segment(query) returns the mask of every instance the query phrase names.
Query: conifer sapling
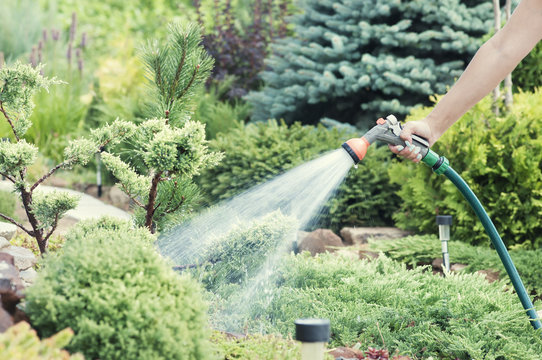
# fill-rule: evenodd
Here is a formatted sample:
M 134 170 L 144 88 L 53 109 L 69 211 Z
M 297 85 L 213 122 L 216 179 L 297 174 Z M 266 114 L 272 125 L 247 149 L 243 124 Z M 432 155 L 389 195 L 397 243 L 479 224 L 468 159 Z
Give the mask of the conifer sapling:
M 174 23 L 169 26 L 169 38 L 165 45 L 161 45 L 156 41 L 148 43 L 142 50 L 142 55 L 147 71 L 147 77 L 150 83 L 147 104 L 148 119 L 141 123 L 130 140 L 131 149 L 115 149 L 102 153 L 102 160 L 105 165 L 119 181 L 121 188 L 133 201 L 137 206 L 135 214 L 136 223 L 146 226 L 153 233 L 163 227 L 167 221 L 181 212 L 189 196 L 193 195 L 197 190 L 191 180 L 203 167 L 215 165 L 222 158 L 222 154 L 209 152 L 206 144 L 204 124 L 190 120 L 194 105 L 194 98 L 207 79 L 213 66 L 213 60 L 206 52 L 201 44 L 200 28 L 192 24 L 183 25 Z M 114 154 L 115 150 L 121 155 Z

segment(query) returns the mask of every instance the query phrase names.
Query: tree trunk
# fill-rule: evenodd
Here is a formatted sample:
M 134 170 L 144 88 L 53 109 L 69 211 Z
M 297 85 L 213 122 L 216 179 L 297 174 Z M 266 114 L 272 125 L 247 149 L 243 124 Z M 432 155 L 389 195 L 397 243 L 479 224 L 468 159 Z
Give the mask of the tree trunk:
M 32 211 L 32 192 L 25 189 L 21 190 L 21 197 L 26 214 L 29 221 L 32 227 L 33 236 L 37 241 L 40 252 L 42 255 L 47 252 L 48 240 L 44 238 L 43 233 L 43 229 L 40 228 L 39 223 Z
M 157 189 L 162 173 L 161 171 L 155 174 L 152 180 L 151 186 L 149 194 L 148 202 L 145 208 L 146 210 L 145 227 L 147 227 L 151 233 L 155 234 L 155 230 L 153 227 L 153 220 L 155 208 L 155 204 L 157 195 Z

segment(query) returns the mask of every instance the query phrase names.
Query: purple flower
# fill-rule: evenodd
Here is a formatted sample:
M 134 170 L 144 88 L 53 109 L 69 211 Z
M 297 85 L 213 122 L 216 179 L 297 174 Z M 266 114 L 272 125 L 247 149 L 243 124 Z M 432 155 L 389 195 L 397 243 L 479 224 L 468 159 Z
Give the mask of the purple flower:
M 84 31 L 81 38 L 81 42 L 80 45 L 82 49 L 85 49 L 87 44 L 87 33 L 85 32 Z
M 81 74 L 82 74 L 84 65 L 84 61 L 83 61 L 81 49 L 77 48 L 76 50 L 76 54 L 78 69 Z
M 72 54 L 72 44 L 73 43 L 69 42 L 67 51 L 66 56 L 67 59 L 69 64 L 71 64 Z
M 43 42 L 47 42 L 48 39 L 47 30 L 44 29 L 42 32 L 42 38 Z
M 73 42 L 75 35 L 77 23 L 77 17 L 75 12 L 73 12 L 72 15 L 72 22 L 70 27 L 69 38 L 70 42 Z
M 51 36 L 54 41 L 58 41 L 59 40 L 59 36 L 60 34 L 59 30 L 53 29 L 51 29 Z
M 32 49 L 30 56 L 29 61 L 31 65 L 31 66 L 35 68 L 37 65 L 36 58 L 36 54 L 37 50 L 35 46 Z

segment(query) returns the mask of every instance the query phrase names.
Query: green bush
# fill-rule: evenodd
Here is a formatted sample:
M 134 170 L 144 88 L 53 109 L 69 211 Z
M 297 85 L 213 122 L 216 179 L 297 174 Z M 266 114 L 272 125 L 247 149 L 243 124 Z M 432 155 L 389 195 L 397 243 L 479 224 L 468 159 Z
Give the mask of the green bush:
M 11 192 L 7 191 L 0 191 L 0 213 L 10 217 L 13 218 L 15 210 L 16 202 L 16 195 Z M 0 218 L 0 222 L 5 222 L 7 221 L 2 218 Z
M 542 86 L 542 43 L 539 43 L 519 64 L 512 74 L 512 78 L 514 87 L 521 89 L 524 91 L 535 91 L 538 87 Z
M 278 271 L 276 292 L 261 295 L 272 299 L 269 306 L 254 312 L 253 317 L 260 319 L 253 327 L 262 326 L 262 320 L 266 331 L 284 334 L 293 333 L 294 320 L 301 317 L 329 318 L 331 323 L 331 346 L 360 343 L 362 349 L 369 347 L 387 347 L 392 354 L 396 349 L 402 354 L 418 359 L 480 359 L 492 360 L 501 359 L 537 359 L 542 349 L 542 339 L 539 332 L 533 329 L 515 294 L 504 290 L 501 282 L 488 283 L 483 276 L 470 274 L 451 275 L 445 278 L 432 275 L 421 268 L 408 271 L 404 265 L 384 257 L 371 261 L 356 261 L 332 254 L 322 254 L 314 259 L 308 253 L 291 257 Z
M 383 252 L 392 259 L 414 266 L 431 264 L 432 260 L 441 257 L 441 244 L 435 235 L 426 235 L 422 236 L 411 236 L 391 241 L 370 241 L 371 250 Z M 499 277 L 508 283 L 511 283 L 505 269 L 496 251 L 486 246 L 474 246 L 458 241 L 451 241 L 448 245 L 451 263 L 461 263 L 468 266 L 463 270 L 469 272 L 475 272 L 479 270 L 494 270 L 499 271 Z M 510 250 L 510 255 L 527 290 L 538 295 L 542 295 L 542 249 L 533 250 L 519 249 Z
M 80 351 L 89 359 L 208 359 L 209 349 L 206 307 L 201 300 L 202 290 L 190 277 L 177 275 L 155 250 L 152 244 L 154 237 L 144 228 L 130 229 L 130 223 L 107 219 L 81 224 L 68 234 L 63 250 L 59 255 L 47 256 L 33 286 L 28 289 L 26 311 L 41 336 L 47 336 L 66 327 L 72 328 L 76 334 L 67 348 L 71 351 Z
M 516 94 L 511 112 L 498 117 L 493 114 L 489 97 L 480 102 L 449 129 L 433 148 L 438 154 L 448 157 L 451 165 L 473 190 L 487 211 L 504 241 L 508 246 L 525 243 L 537 248 L 542 247 L 542 223 L 539 218 L 542 213 L 542 141 L 542 105 L 540 98 L 542 91 Z M 399 210 L 394 216 L 398 226 L 424 233 L 435 232 L 435 214 L 448 214 L 454 216 L 454 238 L 473 244 L 487 244 L 489 238 L 485 233 L 482 225 L 466 201 L 453 184 L 444 177 L 431 174 L 430 168 L 405 161 L 392 165 L 389 172 L 391 180 L 401 186 L 398 194 L 402 199 Z M 417 119 L 423 118 L 431 109 L 426 108 L 411 112 L 410 118 Z
M 18 360 L 78 360 L 82 360 L 85 358 L 80 354 L 75 354 L 71 356 L 68 352 L 61 349 L 68 344 L 73 335 L 72 329 L 65 329 L 51 337 L 42 341 L 38 337 L 35 331 L 31 329 L 28 323 L 22 321 L 7 329 L 4 333 L 0 333 L 0 353 L 3 359 Z
M 260 74 L 266 86 L 260 91 L 249 93 L 247 98 L 254 107 L 253 120 L 266 120 L 270 118 L 283 118 L 289 123 L 296 121 L 313 124 L 323 117 L 328 117 L 344 122 L 367 125 L 375 116 L 388 114 L 405 115 L 412 106 L 427 103 L 430 95 L 444 92 L 462 72 L 466 64 L 481 44 L 481 37 L 490 29 L 492 18 L 491 3 L 482 0 L 468 1 L 451 0 L 436 2 L 429 0 L 407 1 L 377 0 L 373 1 L 359 0 L 340 1 L 324 0 L 306 0 L 298 3 L 301 11 L 291 18 L 295 35 L 277 41 L 273 46 L 273 53 L 267 60 L 268 68 Z
M 284 251 L 292 247 L 296 237 L 297 224 L 296 219 L 283 215 L 277 210 L 249 224 L 237 226 L 224 236 L 216 240 L 204 250 L 201 256 L 201 267 L 198 271 L 200 279 L 207 289 L 215 293 L 223 293 L 223 288 L 231 284 L 243 286 L 257 275 L 271 255 Z M 285 244 L 286 240 L 290 243 Z
M 272 360 L 280 359 L 281 360 L 298 360 L 301 349 L 300 343 L 278 337 L 267 335 L 252 335 L 242 338 L 234 338 L 225 336 L 223 333 L 214 333 L 211 339 L 212 342 L 216 344 L 218 348 L 217 353 L 217 359 L 241 359 Z M 333 358 L 329 354 L 326 360 Z
M 274 121 L 242 125 L 226 134 L 222 134 L 210 143 L 210 148 L 224 153 L 225 157 L 218 165 L 211 169 L 205 169 L 197 180 L 208 201 L 212 203 L 229 198 L 251 187 L 271 179 L 275 176 L 314 158 L 327 151 L 339 148 L 345 140 L 359 135 L 333 129 L 327 129 L 320 125 L 316 127 L 306 126 L 296 123 L 290 126 Z M 398 197 L 394 194 L 399 185 L 391 185 L 386 170 L 391 161 L 391 155 L 387 149 L 374 147 L 370 149 L 359 170 L 351 170 L 345 182 L 340 188 L 338 194 L 326 204 L 317 225 L 330 226 L 337 229 L 344 225 L 360 225 L 365 224 L 382 225 L 391 223 L 391 215 L 398 204 Z

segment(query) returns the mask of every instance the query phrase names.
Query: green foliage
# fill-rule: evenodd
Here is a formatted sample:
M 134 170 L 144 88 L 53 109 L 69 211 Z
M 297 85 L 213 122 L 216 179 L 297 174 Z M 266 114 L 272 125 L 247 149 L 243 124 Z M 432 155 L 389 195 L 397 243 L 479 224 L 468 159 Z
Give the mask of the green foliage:
M 41 67 L 34 68 L 28 65 L 17 62 L 13 66 L 0 68 L 0 102 L 3 106 L 3 113 L 12 119 L 12 126 L 15 136 L 19 138 L 23 136 L 31 125 L 29 117 L 32 112 L 34 105 L 32 98 L 39 90 L 43 89 L 47 90 L 50 85 L 59 84 L 59 80 L 46 78 L 40 75 Z
M 80 354 L 71 355 L 66 351 L 61 349 L 70 342 L 74 332 L 70 329 L 64 329 L 53 336 L 42 341 L 37 336 L 35 331 L 31 329 L 29 324 L 23 321 L 7 329 L 4 333 L 0 333 L 0 352 L 3 358 L 13 360 L 82 360 L 85 358 Z
M 538 43 L 535 47 L 519 64 L 513 72 L 512 77 L 514 87 L 521 89 L 524 91 L 534 91 L 542 85 L 542 43 Z
M 14 217 L 15 207 L 17 202 L 16 200 L 16 196 L 12 193 L 8 191 L 6 191 L 0 190 L 0 213 L 10 217 L 12 218 Z M 0 217 L 0 222 L 6 221 Z
M 189 277 L 177 275 L 155 250 L 152 244 L 154 237 L 144 228 L 131 228 L 130 223 L 109 219 L 103 219 L 78 225 L 75 230 L 69 233 L 62 252 L 58 255 L 47 256 L 36 281 L 27 291 L 26 311 L 40 335 L 47 336 L 68 326 L 76 333 L 68 347 L 69 351 L 80 351 L 89 359 L 209 359 L 209 347 L 206 308 L 201 299 L 202 295 L 200 287 Z
M 431 264 L 432 260 L 441 257 L 441 243 L 434 235 L 425 235 L 423 236 L 413 236 L 391 241 L 378 241 L 370 242 L 371 250 L 383 252 L 392 259 L 414 266 L 422 264 Z M 505 269 L 496 251 L 487 246 L 473 246 L 469 244 L 457 241 L 451 241 L 448 245 L 451 263 L 461 263 L 468 266 L 463 271 L 470 272 L 475 272 L 479 270 L 490 270 L 499 271 L 500 278 L 509 283 L 510 281 Z M 542 296 L 542 249 L 533 250 L 519 249 L 510 250 L 510 255 L 527 290 Z
M 539 220 L 542 213 L 542 153 L 541 119 L 542 107 L 539 101 L 541 92 L 516 94 L 512 111 L 496 118 L 491 109 L 491 99 L 487 98 L 478 104 L 459 120 L 433 147 L 436 152 L 447 157 L 451 165 L 467 183 L 478 197 L 493 221 L 502 238 L 508 246 L 526 243 L 537 249 L 542 245 L 542 224 Z M 434 176 L 428 167 L 420 166 L 407 162 L 401 162 L 390 166 L 390 178 L 402 187 L 397 194 L 402 198 L 399 210 L 394 216 L 398 226 L 424 233 L 434 232 L 434 217 L 438 214 L 448 214 L 454 216 L 454 238 L 473 244 L 488 244 L 488 239 L 482 225 L 466 201 L 452 183 L 442 176 Z M 409 118 L 422 119 L 431 109 L 425 108 L 413 112 Z
M 38 257 L 41 255 L 39 247 L 34 238 L 23 232 L 17 232 L 14 236 L 10 241 L 10 244 L 16 246 L 23 247 L 32 251 L 35 256 Z M 63 236 L 55 234 L 49 238 L 47 252 L 51 254 L 61 250 L 62 247 L 65 242 L 65 238 Z M 38 268 L 41 266 L 37 263 L 34 267 Z
M 198 97 L 199 101 L 193 119 L 205 124 L 206 135 L 207 139 L 215 139 L 219 133 L 225 133 L 237 127 L 249 117 L 249 105 L 241 100 L 223 101 L 219 100 L 223 98 L 230 87 L 233 79 L 231 77 L 223 80 L 217 84 L 210 86 L 207 91 L 202 91 Z
M 209 202 L 214 202 L 229 198 L 251 187 L 268 180 L 277 175 L 314 158 L 327 151 L 339 148 L 342 142 L 348 139 L 360 135 L 334 129 L 327 129 L 322 126 L 303 126 L 299 123 L 295 123 L 290 126 L 275 121 L 242 125 L 226 134 L 222 134 L 209 144 L 213 150 L 224 152 L 225 158 L 213 169 L 205 169 L 197 179 Z M 352 170 L 339 190 L 338 194 L 325 205 L 323 213 L 318 222 L 323 226 L 330 226 L 336 229 L 344 225 L 360 225 L 365 224 L 378 225 L 389 224 L 391 215 L 398 204 L 395 192 L 397 185 L 390 185 L 386 169 L 392 160 L 388 149 L 374 147 L 370 149 L 359 170 Z
M 200 280 L 206 286 L 207 290 L 224 295 L 224 288 L 231 284 L 242 286 L 255 277 L 269 259 L 272 254 L 287 250 L 288 245 L 292 246 L 294 241 L 297 228 L 297 220 L 283 215 L 277 210 L 250 224 L 236 227 L 223 237 L 217 239 L 203 251 L 200 261 L 201 265 L 198 270 Z
M 266 321 L 265 330 L 284 334 L 293 333 L 294 320 L 301 317 L 329 318 L 331 323 L 331 346 L 360 342 L 361 348 L 386 346 L 392 354 L 397 349 L 399 353 L 415 358 L 432 359 L 536 359 L 542 348 L 540 333 L 532 328 L 515 294 L 503 290 L 502 282 L 489 283 L 480 275 L 463 274 L 438 277 L 420 268 L 409 270 L 403 265 L 384 257 L 371 261 L 356 261 L 327 253 L 313 259 L 308 253 L 296 256 L 290 256 L 284 265 L 279 268 L 276 283 L 280 284 L 272 294 L 261 295 L 272 298 L 269 306 L 254 312 L 253 316 L 259 320 L 255 327 Z
M 229 337 L 222 333 L 214 332 L 210 340 L 217 345 L 217 359 L 222 359 L 226 360 L 233 359 L 276 360 L 274 359 L 289 360 L 295 360 L 299 359 L 300 353 L 300 343 L 292 340 L 270 335 L 251 335 L 241 338 L 237 338 Z M 327 355 L 326 360 L 333 358 L 329 355 Z
M 277 41 L 267 62 L 269 69 L 260 74 L 266 85 L 263 90 L 250 93 L 247 98 L 252 103 L 254 110 L 253 119 L 285 118 L 286 122 L 301 121 L 305 123 L 314 123 L 324 116 L 344 122 L 367 125 L 377 114 L 388 114 L 405 115 L 414 105 L 427 103 L 428 97 L 435 93 L 444 93 L 446 89 L 461 73 L 467 62 L 481 44 L 481 37 L 490 29 L 492 15 L 490 2 L 478 1 L 473 5 L 455 0 L 436 2 L 428 0 L 421 1 L 357 0 L 352 1 L 308 0 L 299 3 L 302 12 L 292 18 L 295 35 Z
M 191 182 L 192 177 L 198 174 L 203 168 L 214 165 L 222 158 L 221 154 L 208 151 L 204 125 L 190 119 L 196 96 L 201 90 L 211 70 L 213 61 L 205 52 L 201 44 L 201 36 L 198 28 L 192 24 L 183 25 L 174 23 L 169 26 L 169 40 L 164 44 L 149 42 L 143 50 L 143 59 L 146 65 L 147 76 L 150 81 L 147 112 L 153 117 L 139 124 L 129 143 L 129 147 L 108 149 L 109 153 L 101 154 L 104 164 L 120 182 L 122 188 L 140 209 L 136 213 L 136 222 L 145 226 L 152 231 L 165 229 L 165 220 L 174 214 L 181 215 L 198 194 Z M 182 192 L 181 186 L 186 187 L 186 191 Z M 114 155 L 118 152 L 125 157 Z
M 34 194 L 32 207 L 34 215 L 39 222 L 41 227 L 44 228 L 51 227 L 57 223 L 59 218 L 61 218 L 67 211 L 76 207 L 81 196 L 71 194 L 63 191 L 53 191 L 45 193 L 39 192 Z

